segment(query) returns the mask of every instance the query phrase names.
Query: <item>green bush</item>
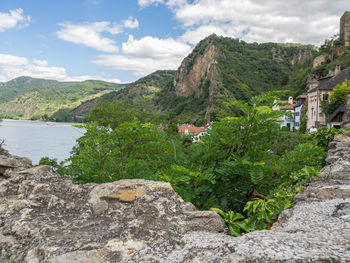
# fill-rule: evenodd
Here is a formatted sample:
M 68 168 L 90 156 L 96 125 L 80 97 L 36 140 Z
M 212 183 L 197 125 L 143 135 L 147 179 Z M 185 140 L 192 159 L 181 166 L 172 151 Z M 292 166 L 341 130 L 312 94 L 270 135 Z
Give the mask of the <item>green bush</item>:
M 344 131 L 331 127 L 333 128 L 324 127 L 319 129 L 314 133 L 310 135 L 316 144 L 317 145 L 324 148 L 325 150 L 327 147 L 329 142 L 333 140 L 335 135 L 338 134 L 342 134 L 343 132 Z

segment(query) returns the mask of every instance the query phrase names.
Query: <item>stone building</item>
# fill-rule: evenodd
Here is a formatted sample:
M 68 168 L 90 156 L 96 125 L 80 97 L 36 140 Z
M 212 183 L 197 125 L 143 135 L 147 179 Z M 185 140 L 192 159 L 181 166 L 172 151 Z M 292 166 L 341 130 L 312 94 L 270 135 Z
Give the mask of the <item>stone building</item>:
M 350 11 L 346 11 L 343 15 L 340 20 L 340 35 L 344 40 L 345 45 L 346 47 L 350 45 Z
M 307 125 L 307 130 L 310 130 L 312 128 L 318 128 L 327 125 L 327 116 L 322 112 L 321 105 L 322 101 L 329 101 L 330 95 L 333 89 L 336 85 L 341 84 L 346 80 L 350 80 L 350 67 L 347 68 L 339 72 L 340 69 L 338 67 L 335 71 L 335 75 L 330 77 L 322 78 L 318 80 L 313 82 L 309 85 L 309 89 L 307 93 L 308 97 Z

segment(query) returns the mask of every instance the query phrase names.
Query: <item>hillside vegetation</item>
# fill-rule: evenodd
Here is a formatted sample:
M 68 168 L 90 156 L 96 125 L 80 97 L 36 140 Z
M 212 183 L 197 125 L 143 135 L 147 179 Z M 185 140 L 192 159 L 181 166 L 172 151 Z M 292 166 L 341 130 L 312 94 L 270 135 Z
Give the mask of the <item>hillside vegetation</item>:
M 2 83 L 1 89 L 2 95 L 2 100 L 0 103 L 0 117 L 5 118 L 36 119 L 50 119 L 50 116 L 56 112 L 63 109 L 72 109 L 78 106 L 83 102 L 102 95 L 111 91 L 121 89 L 122 85 L 115 84 L 102 81 L 91 80 L 82 82 L 61 82 L 49 80 L 34 79 L 25 77 L 21 77 L 6 83 Z
M 139 107 L 143 107 L 151 111 L 156 110 L 155 101 L 154 103 L 155 98 L 160 91 L 171 85 L 172 80 L 175 74 L 175 71 L 169 70 L 159 70 L 140 79 L 132 83 L 128 84 L 123 89 L 105 94 L 99 98 L 93 99 L 82 104 L 69 113 L 69 117 L 67 118 L 72 118 L 72 116 L 80 116 L 86 118 L 89 114 L 92 109 L 98 104 L 99 100 L 109 100 L 107 101 L 123 100 L 134 106 Z

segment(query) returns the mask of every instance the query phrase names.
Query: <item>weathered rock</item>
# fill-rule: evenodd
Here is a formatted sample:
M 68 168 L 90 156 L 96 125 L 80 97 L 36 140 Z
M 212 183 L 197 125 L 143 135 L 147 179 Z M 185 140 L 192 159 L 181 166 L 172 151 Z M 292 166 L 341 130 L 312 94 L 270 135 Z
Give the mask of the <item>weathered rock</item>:
M 291 61 L 291 64 L 294 65 L 299 64 L 297 63 L 302 62 L 306 61 L 311 60 L 313 56 L 312 51 L 309 47 L 300 47 L 297 52 L 293 57 Z
M 298 194 L 295 198 L 296 205 L 291 209 L 284 211 L 270 231 L 256 231 L 237 238 L 227 235 L 223 221 L 216 213 L 207 211 L 197 211 L 192 204 L 186 203 L 176 194 L 168 183 L 139 180 L 126 180 L 100 185 L 93 184 L 77 185 L 55 174 L 46 166 L 29 168 L 28 160 L 8 155 L 0 156 L 4 168 L 7 176 L 0 176 L 0 262 L 54 263 L 63 262 L 217 262 L 350 262 L 350 178 L 349 174 L 350 160 L 350 134 L 336 136 L 330 147 L 328 162 L 321 175 L 321 180 L 311 183 L 304 192 Z M 334 164 L 339 166 L 335 171 Z
M 141 180 L 123 180 L 113 183 L 98 185 L 94 184 L 78 185 L 51 172 L 47 166 L 24 169 L 27 160 L 14 157 L 23 169 L 12 171 L 10 176 L 0 182 L 0 262 L 118 262 L 129 255 L 146 247 L 155 246 L 174 240 L 179 240 L 186 233 L 194 231 L 225 232 L 226 228 L 221 218 L 215 212 L 207 211 L 197 211 L 193 205 L 186 203 L 176 194 L 168 183 L 156 182 Z M 9 155 L 2 158 L 12 160 Z
M 5 149 L 0 148 L 0 179 L 1 181 L 1 177 L 8 177 L 10 172 L 13 171 L 20 170 L 28 168 L 32 166 L 32 161 L 26 158 L 22 158 L 17 156 L 11 155 L 4 150 Z

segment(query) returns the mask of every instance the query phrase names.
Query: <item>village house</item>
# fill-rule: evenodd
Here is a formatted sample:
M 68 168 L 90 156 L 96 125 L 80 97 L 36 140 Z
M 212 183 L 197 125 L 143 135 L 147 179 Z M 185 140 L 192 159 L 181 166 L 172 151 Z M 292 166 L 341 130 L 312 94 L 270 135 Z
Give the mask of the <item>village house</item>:
M 200 142 L 201 138 L 207 131 L 207 130 L 211 128 L 211 124 L 213 123 L 209 123 L 204 126 L 200 127 L 197 127 L 192 124 L 183 124 L 178 126 L 178 133 L 182 134 L 183 135 L 187 135 L 191 136 L 192 140 L 192 142 L 196 143 Z
M 346 111 L 346 104 L 342 104 L 336 109 L 334 113 L 330 115 L 327 121 L 327 124 L 328 128 L 332 128 L 331 127 L 339 129 L 342 127 L 343 121 L 343 117 Z
M 293 99 L 294 98 L 290 96 L 287 101 L 279 101 L 276 105 L 277 101 L 275 101 L 275 105 L 276 104 L 273 108 L 275 110 L 279 110 L 287 112 L 290 114 L 286 114 L 281 117 L 280 122 L 280 128 L 285 127 L 287 127 L 288 131 L 293 131 L 294 129 L 294 108 L 296 105 L 296 104 Z
M 296 99 L 296 106 L 294 106 L 294 128 L 295 130 L 299 130 L 300 128 L 301 121 L 302 115 L 301 117 L 302 111 L 302 110 L 304 103 L 307 99 L 307 94 L 300 94 Z
M 310 131 L 310 129 L 317 129 L 323 126 L 327 126 L 327 120 L 329 116 L 326 116 L 322 111 L 321 104 L 323 100 L 329 102 L 330 98 L 330 94 L 335 86 L 342 83 L 346 80 L 350 80 L 350 67 L 347 68 L 341 71 L 339 66 L 337 66 L 334 72 L 335 75 L 319 79 L 320 80 L 314 80 L 310 85 L 307 93 L 308 99 L 307 124 L 307 130 Z

